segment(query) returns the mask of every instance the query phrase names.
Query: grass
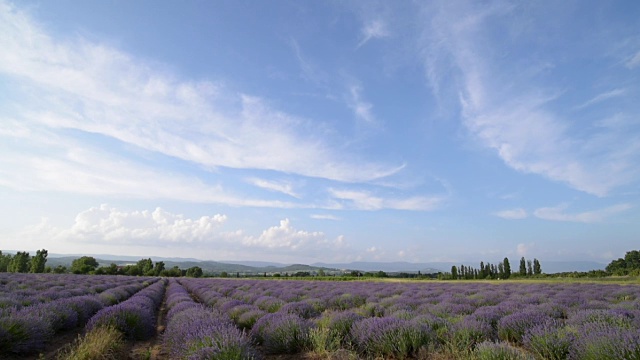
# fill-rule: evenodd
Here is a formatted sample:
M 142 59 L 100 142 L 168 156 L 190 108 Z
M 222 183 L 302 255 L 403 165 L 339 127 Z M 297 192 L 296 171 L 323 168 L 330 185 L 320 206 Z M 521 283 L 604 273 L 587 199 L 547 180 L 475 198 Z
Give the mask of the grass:
M 121 359 L 125 345 L 122 333 L 113 327 L 107 326 L 94 328 L 83 336 L 79 337 L 75 342 L 65 349 L 62 350 L 57 357 L 58 360 L 114 360 Z

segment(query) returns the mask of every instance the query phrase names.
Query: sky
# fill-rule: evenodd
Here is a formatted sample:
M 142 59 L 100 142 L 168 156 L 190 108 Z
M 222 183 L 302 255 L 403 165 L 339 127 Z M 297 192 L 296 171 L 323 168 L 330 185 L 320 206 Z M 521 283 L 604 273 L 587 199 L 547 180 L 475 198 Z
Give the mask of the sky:
M 416 1 L 196 1 L 0 0 L 0 249 L 25 250 L 47 249 L 51 253 L 181 257 L 220 261 L 253 260 L 293 263 L 369 261 L 494 261 L 524 257 L 550 261 L 585 260 L 607 263 L 640 245 L 640 1 Z

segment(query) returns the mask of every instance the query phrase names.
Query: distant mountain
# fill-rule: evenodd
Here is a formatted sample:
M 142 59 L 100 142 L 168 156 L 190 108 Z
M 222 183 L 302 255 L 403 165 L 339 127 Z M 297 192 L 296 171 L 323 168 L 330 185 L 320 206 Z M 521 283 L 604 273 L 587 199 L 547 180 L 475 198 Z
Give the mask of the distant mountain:
M 277 273 L 314 272 L 321 270 L 328 274 L 338 274 L 343 272 L 356 270 L 364 272 L 372 272 L 383 271 L 389 273 L 397 273 L 401 272 L 414 273 L 420 272 L 426 274 L 450 271 L 452 266 L 464 265 L 479 268 L 479 262 L 427 262 L 421 263 L 399 262 L 363 262 L 335 263 L 291 264 L 261 261 L 206 261 L 189 258 L 171 258 L 150 256 L 154 262 L 161 261 L 165 262 L 165 268 L 170 268 L 174 266 L 184 269 L 195 266 L 201 267 L 205 272 L 212 273 L 226 272 L 230 274 L 236 273 L 247 274 Z M 46 265 L 53 267 L 60 265 L 70 267 L 73 260 L 82 256 L 92 256 L 96 258 L 101 266 L 107 266 L 111 263 L 122 265 L 132 264 L 143 258 L 139 256 L 128 256 L 101 254 L 91 254 L 87 255 L 49 254 Z M 592 270 L 603 270 L 607 264 L 590 261 L 541 261 L 542 272 L 548 274 L 566 272 L 584 272 Z M 512 271 L 517 270 L 518 264 L 515 260 L 511 259 Z
M 350 263 L 334 263 L 330 264 L 324 263 L 314 263 L 313 266 L 330 267 L 348 270 L 357 270 L 367 272 L 375 272 L 379 271 L 390 272 L 417 272 L 419 271 L 424 274 L 435 273 L 444 271 L 430 263 L 420 263 L 398 262 L 352 262 Z
M 452 266 L 458 266 L 463 265 L 475 268 L 480 268 L 480 261 L 476 263 L 470 262 L 432 262 L 420 263 L 398 262 L 362 262 L 340 263 L 313 263 L 314 266 L 330 267 L 348 270 L 373 271 L 398 272 L 415 272 L 419 271 L 424 274 L 443 272 L 450 272 Z M 590 261 L 541 261 L 542 272 L 548 274 L 564 272 L 586 272 L 592 270 L 600 270 L 605 269 L 606 264 Z M 512 261 L 511 265 L 512 271 L 516 271 L 519 264 Z

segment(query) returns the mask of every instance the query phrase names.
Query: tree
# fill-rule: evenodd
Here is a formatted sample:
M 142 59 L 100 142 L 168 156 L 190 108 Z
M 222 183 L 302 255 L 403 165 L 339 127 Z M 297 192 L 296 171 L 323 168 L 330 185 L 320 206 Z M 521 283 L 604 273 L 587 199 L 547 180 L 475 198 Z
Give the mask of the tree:
M 524 257 L 522 257 L 520 261 L 519 271 L 519 275 L 525 277 L 527 273 L 526 265 L 526 261 Z
M 27 273 L 30 268 L 30 257 L 28 252 L 17 252 L 15 256 L 12 258 L 10 263 L 8 267 L 8 272 L 19 273 Z
M 606 268 L 607 272 L 608 272 L 614 275 L 626 275 L 640 273 L 640 251 L 636 250 L 633 250 L 626 253 L 624 258 L 620 258 L 611 262 Z
M 182 276 L 182 270 L 177 266 L 175 266 L 170 269 L 164 270 L 163 270 L 161 274 L 162 276 L 171 277 L 178 277 Z
M 455 280 L 458 279 L 458 270 L 456 266 L 454 264 L 451 269 L 452 280 L 453 279 Z
M 533 274 L 533 269 L 532 262 L 531 260 L 527 260 L 527 276 L 532 276 Z
M 324 277 L 326 275 L 323 269 L 319 269 L 317 275 L 320 277 Z
M 222 271 L 220 275 L 220 277 L 225 278 L 227 278 L 229 276 L 227 272 L 226 271 Z
M 541 267 L 540 262 L 536 259 L 534 257 L 533 264 L 533 273 L 536 275 L 540 275 L 541 273 Z
M 46 249 L 41 249 L 43 250 L 38 250 L 36 254 L 31 260 L 31 265 L 30 272 L 33 273 L 43 273 L 45 269 L 45 265 L 47 260 L 48 252 Z
M 2 254 L 2 251 L 0 251 L 0 272 L 7 272 L 9 268 L 10 262 L 11 264 L 12 256 L 9 254 Z
M 503 261 L 504 273 L 504 278 L 506 279 L 510 278 L 511 274 L 511 269 L 509 261 L 507 257 L 505 257 Z
M 139 269 L 140 275 L 152 276 L 153 274 L 153 270 L 154 266 L 153 261 L 149 258 L 147 259 L 142 259 L 138 261 L 136 265 Z
M 59 274 L 62 274 L 67 272 L 67 270 L 66 266 L 60 265 L 56 266 L 53 270 L 52 269 L 53 273 Z
M 97 260 L 93 257 L 88 256 L 84 256 L 79 258 L 72 261 L 71 272 L 75 274 L 88 274 L 95 271 L 99 264 L 98 264 Z
M 192 277 L 197 278 L 202 277 L 203 273 L 203 271 L 200 267 L 196 266 L 190 268 L 188 268 L 186 272 L 186 276 L 188 277 Z
M 153 271 L 153 275 L 156 276 L 160 276 L 160 275 L 165 268 L 165 263 L 162 261 L 158 261 L 157 263 L 156 261 Z
M 498 276 L 500 279 L 505 278 L 504 265 L 505 264 L 501 263 L 502 262 L 498 263 L 497 268 L 498 272 Z

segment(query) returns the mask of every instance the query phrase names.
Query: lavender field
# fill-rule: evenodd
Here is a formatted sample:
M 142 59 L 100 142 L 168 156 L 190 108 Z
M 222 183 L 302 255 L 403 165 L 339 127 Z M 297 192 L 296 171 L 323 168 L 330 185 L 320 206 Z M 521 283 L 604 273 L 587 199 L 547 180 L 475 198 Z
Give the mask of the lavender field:
M 59 333 L 76 328 L 88 333 L 104 327 L 115 328 L 129 344 L 154 338 L 160 350 L 153 357 L 168 359 L 261 359 L 265 358 L 354 359 L 640 359 L 640 286 L 588 283 L 479 282 L 362 282 L 288 281 L 231 279 L 171 279 L 99 276 L 0 274 L 0 355 L 16 357 L 35 355 Z M 161 334 L 156 333 L 159 310 L 163 309 Z

